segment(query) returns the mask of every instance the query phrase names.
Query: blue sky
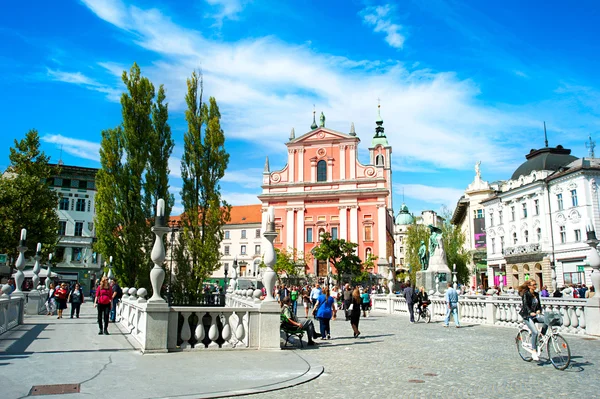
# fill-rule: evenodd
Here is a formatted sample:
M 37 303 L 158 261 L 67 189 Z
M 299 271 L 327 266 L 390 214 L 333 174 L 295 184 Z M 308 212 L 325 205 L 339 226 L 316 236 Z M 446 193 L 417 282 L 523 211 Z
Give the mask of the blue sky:
M 56 162 L 61 155 L 65 164 L 98 167 L 100 131 L 120 124 L 121 73 L 136 61 L 155 85 L 165 84 L 170 108 L 170 120 L 176 144 L 171 164 L 172 192 L 180 191 L 179 162 L 185 129 L 184 112 L 185 80 L 195 68 L 203 69 L 206 95 L 215 96 L 220 105 L 231 161 L 222 185 L 223 196 L 233 204 L 258 203 L 264 157 L 269 156 L 272 169 L 282 168 L 286 161 L 285 143 L 293 126 L 298 136 L 310 130 L 313 106 L 326 114 L 328 127 L 347 133 L 353 121 L 361 142 L 360 158 L 364 163 L 374 130 L 378 97 L 388 138 L 393 148 L 394 203 L 397 211 L 404 195 L 411 212 L 453 206 L 474 175 L 473 165 L 481 159 L 482 178 L 491 181 L 509 178 L 531 148 L 543 147 L 543 120 L 547 123 L 550 144 L 571 147 L 575 156 L 587 156 L 585 144 L 589 133 L 595 139 L 600 131 L 600 51 L 599 4 L 582 0 L 572 7 L 561 1 L 464 2 L 439 0 L 390 2 L 380 1 L 311 1 L 209 0 L 181 1 L 67 0 L 58 2 L 36 1 L 7 3 L 0 16 L 0 100 L 4 126 L 0 139 L 0 170 L 8 166 L 8 148 L 31 128 L 40 130 L 44 151 Z

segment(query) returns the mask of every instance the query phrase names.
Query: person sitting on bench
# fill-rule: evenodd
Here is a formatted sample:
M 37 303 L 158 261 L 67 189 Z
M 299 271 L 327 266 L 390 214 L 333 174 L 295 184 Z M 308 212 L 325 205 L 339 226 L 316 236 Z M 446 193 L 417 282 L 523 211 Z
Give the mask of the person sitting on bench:
M 289 296 L 285 296 L 282 301 L 283 305 L 281 314 L 285 319 L 287 324 L 293 327 L 298 328 L 307 332 L 308 340 L 308 345 L 312 346 L 316 344 L 313 340 L 315 333 L 314 326 L 312 320 L 307 319 L 302 322 L 299 322 L 296 317 L 291 310 L 291 300 Z

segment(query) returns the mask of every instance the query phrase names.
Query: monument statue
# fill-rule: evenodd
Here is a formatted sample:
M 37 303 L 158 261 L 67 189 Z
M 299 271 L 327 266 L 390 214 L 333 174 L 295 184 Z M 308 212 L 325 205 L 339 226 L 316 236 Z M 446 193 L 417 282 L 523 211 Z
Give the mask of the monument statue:
M 436 250 L 439 246 L 443 252 L 442 234 L 442 230 L 432 225 L 428 225 L 428 227 L 431 231 L 429 247 L 429 258 L 433 257 Z
M 429 259 L 427 252 L 427 247 L 426 249 L 425 241 L 421 240 L 421 245 L 418 252 L 420 264 L 421 264 L 421 270 L 425 271 L 428 267 L 428 263 Z
M 476 176 L 479 180 L 481 177 L 480 167 L 481 161 L 479 161 L 475 164 L 475 168 Z
M 321 112 L 320 119 L 320 127 L 325 127 L 325 120 L 326 120 L 325 116 L 323 112 Z

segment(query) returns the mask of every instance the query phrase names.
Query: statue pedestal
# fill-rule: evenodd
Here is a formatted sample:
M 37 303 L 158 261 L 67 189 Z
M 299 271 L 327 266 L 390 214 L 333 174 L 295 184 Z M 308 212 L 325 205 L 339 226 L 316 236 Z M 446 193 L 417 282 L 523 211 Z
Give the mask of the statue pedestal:
M 416 273 L 416 279 L 417 287 L 424 286 L 427 293 L 436 292 L 436 276 L 439 276 L 439 282 L 438 289 L 440 293 L 444 293 L 447 289 L 447 283 L 452 281 L 452 274 L 446 262 L 444 255 L 440 255 L 439 251 L 436 250 L 429 262 L 429 268 L 425 271 L 420 271 Z

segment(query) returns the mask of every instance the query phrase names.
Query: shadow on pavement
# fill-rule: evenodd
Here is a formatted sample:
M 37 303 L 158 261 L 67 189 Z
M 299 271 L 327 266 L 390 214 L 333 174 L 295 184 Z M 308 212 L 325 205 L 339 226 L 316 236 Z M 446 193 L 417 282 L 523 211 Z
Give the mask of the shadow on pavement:
M 15 333 L 19 333 L 19 330 L 13 329 L 7 334 L 3 334 L 7 337 L 0 337 L 0 341 L 9 340 L 16 340 L 6 348 L 7 349 L 0 354 L 5 353 L 10 353 L 14 354 L 19 353 L 25 353 L 26 349 L 36 340 L 45 339 L 47 338 L 38 338 L 41 332 L 45 330 L 50 324 L 35 324 L 21 336 L 15 339 Z

